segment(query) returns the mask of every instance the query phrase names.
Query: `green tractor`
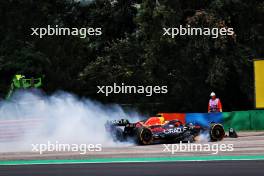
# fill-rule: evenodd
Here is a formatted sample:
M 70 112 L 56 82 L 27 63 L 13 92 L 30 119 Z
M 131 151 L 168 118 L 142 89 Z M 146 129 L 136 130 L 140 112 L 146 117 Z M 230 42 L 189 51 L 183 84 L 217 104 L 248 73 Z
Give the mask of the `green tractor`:
M 23 89 L 40 88 L 42 85 L 42 79 L 41 77 L 37 78 L 31 77 L 32 78 L 27 78 L 23 75 L 15 75 L 12 80 L 12 82 L 10 88 L 6 97 L 7 101 L 9 99 L 15 90 L 22 89 Z

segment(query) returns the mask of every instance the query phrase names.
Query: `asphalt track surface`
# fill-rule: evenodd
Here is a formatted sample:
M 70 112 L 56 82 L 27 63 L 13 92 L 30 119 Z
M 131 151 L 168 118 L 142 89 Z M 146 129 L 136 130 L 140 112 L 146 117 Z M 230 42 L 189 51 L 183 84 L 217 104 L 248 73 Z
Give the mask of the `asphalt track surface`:
M 8 166 L 0 166 L 0 176 L 68 176 L 116 176 L 161 176 L 159 175 L 174 176 L 178 175 L 181 176 L 203 176 L 207 175 L 218 176 L 260 176 L 264 175 L 264 159 L 259 161 L 200 161 L 192 162 L 194 161 L 186 162 L 165 162 L 143 163 L 110 163 L 76 164 L 42 165 L 30 165 Z
M 142 146 L 128 145 L 124 145 L 112 147 L 103 147 L 103 151 L 96 153 L 92 152 L 85 155 L 81 155 L 77 152 L 48 152 L 41 155 L 33 152 L 0 152 L 0 176 L 21 176 L 63 175 L 77 175 L 75 176 L 84 175 L 110 175 L 134 176 L 141 175 L 153 176 L 158 175 L 201 175 L 226 176 L 231 175 L 246 176 L 260 176 L 264 175 L 264 132 L 245 132 L 239 134 L 240 138 L 226 138 L 222 141 L 218 142 L 210 142 L 209 145 L 218 144 L 233 144 L 234 151 L 218 152 L 216 155 L 211 152 L 198 151 L 186 152 L 178 152 L 172 153 L 164 150 L 164 144 Z M 209 143 L 201 141 L 197 144 Z
M 216 142 L 196 142 L 199 144 L 205 144 L 207 143 L 211 145 L 232 144 L 234 151 L 219 151 L 216 155 L 214 151 L 195 151 L 177 152 L 171 153 L 171 151 L 166 150 L 164 144 L 142 146 L 138 146 L 129 144 L 121 145 L 113 147 L 103 147 L 101 152 L 87 152 L 87 154 L 82 155 L 78 152 L 46 152 L 40 155 L 38 152 L 0 152 L 0 165 L 1 161 L 10 160 L 41 160 L 74 159 L 86 159 L 109 158 L 146 158 L 171 157 L 208 156 L 239 156 L 243 155 L 250 156 L 264 155 L 264 132 L 244 132 L 237 134 L 241 137 L 235 138 L 226 138 L 222 141 Z

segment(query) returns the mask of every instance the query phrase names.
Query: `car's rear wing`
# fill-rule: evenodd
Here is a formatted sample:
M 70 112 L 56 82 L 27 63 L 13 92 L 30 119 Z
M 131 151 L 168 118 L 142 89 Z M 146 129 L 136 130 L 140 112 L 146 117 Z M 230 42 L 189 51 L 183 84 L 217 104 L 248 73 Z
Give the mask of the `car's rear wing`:
M 108 120 L 106 123 L 106 125 L 111 126 L 125 126 L 129 124 L 130 124 L 129 120 L 125 119 L 122 119 L 118 120 L 110 120 L 112 121 Z

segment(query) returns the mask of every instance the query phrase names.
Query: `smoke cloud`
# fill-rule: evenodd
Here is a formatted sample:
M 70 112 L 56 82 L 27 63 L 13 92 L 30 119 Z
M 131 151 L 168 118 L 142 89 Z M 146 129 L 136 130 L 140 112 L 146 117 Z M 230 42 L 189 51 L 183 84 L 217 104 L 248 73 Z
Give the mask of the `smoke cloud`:
M 106 131 L 104 125 L 107 120 L 126 118 L 132 121 L 137 121 L 141 115 L 135 112 L 125 112 L 119 105 L 106 105 L 87 99 L 80 99 L 73 95 L 65 92 L 58 92 L 50 96 L 44 95 L 39 92 L 35 93 L 23 92 L 16 92 L 10 101 L 0 101 L 0 152 L 30 150 L 31 148 L 31 144 L 42 143 L 47 143 L 47 141 L 59 141 L 60 143 L 89 144 L 101 143 L 103 147 L 108 146 L 124 145 L 115 143 Z M 8 138 L 4 136 L 10 136 Z
M 208 132 L 203 132 L 205 133 L 201 133 L 197 136 L 195 138 L 196 141 L 204 143 L 205 142 L 209 142 L 210 141 L 210 137 Z

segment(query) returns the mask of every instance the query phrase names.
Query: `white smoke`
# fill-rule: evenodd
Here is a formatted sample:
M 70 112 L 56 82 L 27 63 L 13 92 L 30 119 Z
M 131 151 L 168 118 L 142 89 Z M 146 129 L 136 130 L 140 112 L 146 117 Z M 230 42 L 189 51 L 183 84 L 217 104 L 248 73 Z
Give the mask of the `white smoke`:
M 200 133 L 199 135 L 195 137 L 195 140 L 202 143 L 205 143 L 210 141 L 210 137 L 208 132 L 203 132 L 205 133 Z
M 37 121 L 32 124 L 28 124 L 27 129 L 23 129 L 22 125 L 17 127 L 18 132 L 23 137 L 15 140 L 0 141 L 0 152 L 10 151 L 10 147 L 12 144 L 12 151 L 26 150 L 31 149 L 31 144 L 42 143 L 47 143 L 47 141 L 58 141 L 61 143 L 88 144 L 93 143 L 91 144 L 99 143 L 105 146 L 110 146 L 117 145 L 109 136 L 105 129 L 104 125 L 107 120 L 125 118 L 129 119 L 131 121 L 138 121 L 140 116 L 138 113 L 130 112 L 125 112 L 119 105 L 106 105 L 87 99 L 80 99 L 73 95 L 68 93 L 62 92 L 55 93 L 54 95 L 49 96 L 33 93 L 22 91 L 24 92 L 16 92 L 10 101 L 0 101 L 0 129 L 1 127 L 1 121 L 23 121 L 27 120 L 30 121 Z M 5 132 L 0 130 L 0 138 Z

